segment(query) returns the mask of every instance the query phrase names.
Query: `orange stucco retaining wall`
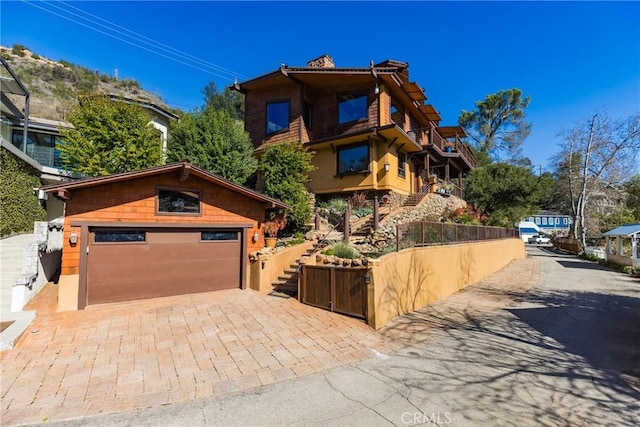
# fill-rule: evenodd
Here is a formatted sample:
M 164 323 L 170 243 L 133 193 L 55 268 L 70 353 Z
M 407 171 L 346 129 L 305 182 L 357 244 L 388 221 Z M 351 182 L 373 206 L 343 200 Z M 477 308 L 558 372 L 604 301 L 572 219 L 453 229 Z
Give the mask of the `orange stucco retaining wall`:
M 520 239 L 504 239 L 499 240 L 462 244 L 409 249 L 384 256 L 374 264 L 371 270 L 372 280 L 368 290 L 368 322 L 370 326 L 379 329 L 397 316 L 416 310 L 456 292 L 500 270 L 513 260 L 525 257 L 524 242 Z

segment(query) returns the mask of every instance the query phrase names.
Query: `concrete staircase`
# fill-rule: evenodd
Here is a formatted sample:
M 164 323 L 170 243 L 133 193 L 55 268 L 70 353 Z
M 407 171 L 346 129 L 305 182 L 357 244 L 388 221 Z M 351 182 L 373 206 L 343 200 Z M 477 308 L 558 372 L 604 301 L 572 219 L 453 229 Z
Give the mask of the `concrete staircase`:
M 310 248 L 299 258 L 298 258 L 278 276 L 277 280 L 271 283 L 274 291 L 292 296 L 296 296 L 298 292 L 298 275 L 300 265 L 304 263 L 311 255 L 327 246 L 329 242 L 326 237 L 324 239 L 317 242 Z

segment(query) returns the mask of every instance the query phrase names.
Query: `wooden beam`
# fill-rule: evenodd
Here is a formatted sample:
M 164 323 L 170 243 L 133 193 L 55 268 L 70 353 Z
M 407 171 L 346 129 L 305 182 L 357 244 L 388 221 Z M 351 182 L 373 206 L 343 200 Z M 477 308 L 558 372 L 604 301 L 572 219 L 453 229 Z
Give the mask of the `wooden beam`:
M 397 137 L 393 139 L 392 139 L 389 144 L 388 147 L 389 150 L 395 142 L 396 142 L 398 138 Z
M 178 171 L 178 179 L 181 183 L 182 182 L 186 181 L 189 177 L 191 170 L 191 166 L 188 164 L 184 164 Z
M 72 196 L 70 191 L 62 189 L 63 190 L 57 190 L 56 195 L 56 197 L 66 201 L 71 199 L 71 195 Z

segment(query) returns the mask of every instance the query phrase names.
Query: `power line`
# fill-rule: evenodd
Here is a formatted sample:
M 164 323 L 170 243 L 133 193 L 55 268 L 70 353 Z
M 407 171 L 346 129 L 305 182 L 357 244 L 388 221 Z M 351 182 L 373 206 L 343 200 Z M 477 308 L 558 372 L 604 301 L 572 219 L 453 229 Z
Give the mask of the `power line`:
M 33 4 L 26 0 L 21 0 L 25 3 L 49 13 L 97 32 L 120 41 L 147 51 L 181 64 L 201 71 L 210 74 L 223 78 L 230 81 L 233 80 L 229 75 L 234 75 L 230 72 L 226 72 L 227 76 L 223 75 L 218 72 L 206 69 L 201 67 L 184 61 L 133 42 L 109 33 L 82 22 L 43 7 L 39 5 Z M 63 9 L 57 6 L 53 6 L 59 9 L 78 17 L 79 18 L 101 26 L 107 28 L 106 26 L 74 13 Z M 124 34 L 124 36 L 149 45 L 150 43 L 135 39 L 135 37 Z M 194 62 L 194 61 L 195 60 L 185 59 Z M 49 5 L 50 3 L 41 2 Z M 115 31 L 121 34 L 123 32 Z M 240 73 L 238 76 L 243 77 Z

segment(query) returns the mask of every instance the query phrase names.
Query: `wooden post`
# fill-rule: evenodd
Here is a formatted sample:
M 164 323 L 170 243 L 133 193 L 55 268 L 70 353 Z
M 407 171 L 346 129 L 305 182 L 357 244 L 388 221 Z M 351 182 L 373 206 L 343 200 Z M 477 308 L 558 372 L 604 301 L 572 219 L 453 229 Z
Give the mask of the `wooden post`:
M 320 223 L 321 225 L 320 217 L 319 213 L 316 213 L 315 218 L 315 224 L 314 222 L 315 231 L 320 231 Z
M 379 204 L 378 197 L 376 194 L 374 197 L 374 202 L 373 223 L 373 229 L 375 232 L 378 228 L 379 224 Z
M 351 204 L 349 200 L 347 203 L 344 216 L 344 222 L 343 239 L 346 243 L 347 242 L 349 241 L 350 233 L 350 224 L 351 208 Z

